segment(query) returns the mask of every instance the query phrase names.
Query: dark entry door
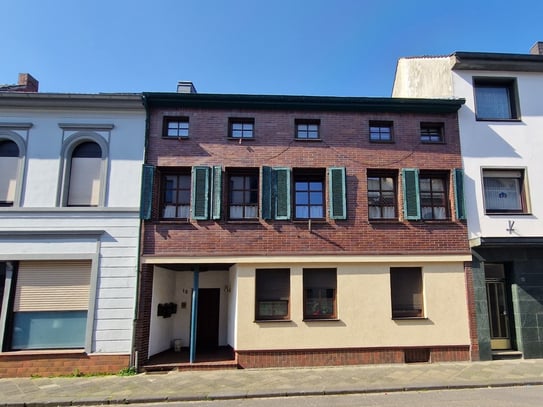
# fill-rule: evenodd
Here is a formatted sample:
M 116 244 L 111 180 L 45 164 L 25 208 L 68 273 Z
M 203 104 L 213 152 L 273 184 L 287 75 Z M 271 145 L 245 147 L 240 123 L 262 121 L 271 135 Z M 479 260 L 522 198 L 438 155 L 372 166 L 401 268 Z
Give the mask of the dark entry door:
M 491 348 L 497 350 L 511 349 L 510 326 L 510 322 L 507 310 L 507 288 L 505 280 L 505 273 L 503 264 L 485 264 L 485 274 L 490 327 L 491 337 Z
M 196 339 L 197 349 L 206 349 L 218 347 L 219 325 L 220 295 L 220 288 L 206 288 L 198 290 L 198 306 L 197 329 L 197 335 Z

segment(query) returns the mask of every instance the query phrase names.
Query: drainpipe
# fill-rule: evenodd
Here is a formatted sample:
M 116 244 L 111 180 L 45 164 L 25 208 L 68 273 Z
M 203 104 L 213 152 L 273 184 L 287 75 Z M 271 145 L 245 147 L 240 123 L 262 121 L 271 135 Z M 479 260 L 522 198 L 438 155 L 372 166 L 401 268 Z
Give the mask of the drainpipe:
M 140 218 L 140 222 L 138 230 L 137 255 L 136 264 L 136 278 L 135 297 L 132 340 L 132 351 L 130 357 L 130 367 L 133 367 L 137 372 L 139 369 L 138 362 L 139 352 L 137 348 L 137 329 L 139 320 L 138 318 L 141 298 L 140 293 L 141 261 L 142 251 L 142 240 L 144 225 L 144 220 Z M 144 149 L 143 154 L 143 163 L 147 162 L 147 148 L 148 144 L 150 123 L 149 122 L 150 116 L 146 96 L 142 94 L 142 103 L 145 109 L 146 116 L 145 121 Z M 140 188 L 140 212 L 141 210 L 141 195 L 143 188 L 143 176 L 142 176 Z
M 198 301 L 199 279 L 199 265 L 195 265 L 193 275 L 193 282 L 192 305 L 191 316 L 190 349 L 190 358 L 189 360 L 191 364 L 195 362 L 196 344 L 197 319 L 198 309 Z

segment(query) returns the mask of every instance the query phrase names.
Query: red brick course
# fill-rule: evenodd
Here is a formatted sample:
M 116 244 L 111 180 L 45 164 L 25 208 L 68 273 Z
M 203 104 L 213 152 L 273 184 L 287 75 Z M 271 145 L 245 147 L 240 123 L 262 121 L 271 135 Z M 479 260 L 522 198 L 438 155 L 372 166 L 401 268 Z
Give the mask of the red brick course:
M 0 353 L 0 378 L 13 377 L 50 376 L 81 374 L 116 373 L 130 365 L 130 355 L 100 355 L 81 353 L 75 353 L 71 352 L 67 353 L 18 353 Z

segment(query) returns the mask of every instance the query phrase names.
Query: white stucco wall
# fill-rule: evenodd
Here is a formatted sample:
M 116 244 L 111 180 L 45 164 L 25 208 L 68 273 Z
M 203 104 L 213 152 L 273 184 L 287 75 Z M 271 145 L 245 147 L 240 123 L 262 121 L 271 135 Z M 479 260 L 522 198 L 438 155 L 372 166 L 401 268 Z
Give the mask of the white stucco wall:
M 543 162 L 541 158 L 543 153 L 543 104 L 540 99 L 543 94 L 543 74 L 510 72 L 460 71 L 452 72 L 455 96 L 466 98 L 466 102 L 459 112 L 459 121 L 465 180 L 466 204 L 470 239 L 481 236 L 490 237 L 512 237 L 517 236 L 528 237 L 543 236 Z M 528 198 L 531 215 L 485 215 L 483 198 L 482 175 L 482 168 L 525 168 L 528 183 Z M 482 77 L 509 77 L 517 79 L 521 121 L 516 122 L 475 121 L 475 104 L 472 83 L 473 76 Z M 514 221 L 514 232 L 507 231 L 509 221 Z
M 24 142 L 26 153 L 18 182 L 21 190 L 20 200 L 14 207 L 0 207 L 0 259 L 9 261 L 92 258 L 97 268 L 97 281 L 91 292 L 94 318 L 92 325 L 90 352 L 130 354 L 132 347 L 134 310 L 136 294 L 139 232 L 139 215 L 141 172 L 143 160 L 145 128 L 145 112 L 137 100 L 129 110 L 116 109 L 114 101 L 110 108 L 94 108 L 92 103 L 87 107 L 73 108 L 69 102 L 55 108 L 41 107 L 0 108 L 0 132 L 18 135 Z M 61 187 L 63 160 L 61 156 L 63 141 L 81 129 L 67 130 L 60 125 L 68 123 L 81 126 L 99 127 L 107 124 L 111 129 L 90 130 L 104 139 L 108 149 L 104 207 L 63 207 L 57 204 Z M 24 123 L 28 128 L 9 129 L 9 124 Z M 47 100 L 48 95 L 39 94 L 35 97 Z M 28 96 L 28 103 L 32 105 L 32 97 Z

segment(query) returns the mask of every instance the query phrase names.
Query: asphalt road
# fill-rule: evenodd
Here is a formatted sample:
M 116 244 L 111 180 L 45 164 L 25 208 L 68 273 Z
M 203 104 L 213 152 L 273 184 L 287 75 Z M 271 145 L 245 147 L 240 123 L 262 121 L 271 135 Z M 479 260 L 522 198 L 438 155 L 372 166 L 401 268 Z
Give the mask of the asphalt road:
M 129 404 L 130 407 L 252 407 L 273 407 L 277 406 L 284 407 L 393 407 L 401 406 L 406 407 L 532 407 L 539 407 L 543 405 L 543 386 L 519 386 L 511 387 L 431 391 L 415 391 L 350 395 L 264 398 L 225 400 L 194 402 L 178 402 L 143 404 Z

